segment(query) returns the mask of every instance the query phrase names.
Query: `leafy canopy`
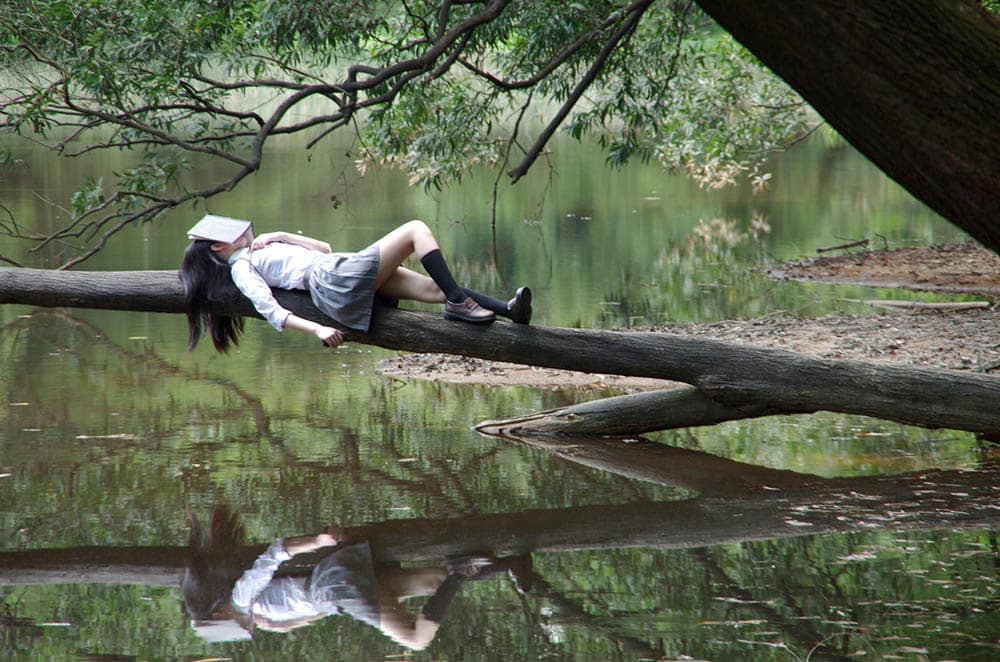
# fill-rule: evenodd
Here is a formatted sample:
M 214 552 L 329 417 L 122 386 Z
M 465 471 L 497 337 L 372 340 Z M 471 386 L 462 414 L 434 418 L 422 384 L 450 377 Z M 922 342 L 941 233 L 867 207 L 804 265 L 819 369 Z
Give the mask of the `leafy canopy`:
M 140 164 L 110 178 L 85 182 L 72 201 L 73 220 L 45 237 L 23 235 L 14 222 L 0 224 L 0 231 L 34 242 L 36 249 L 54 240 L 75 240 L 80 250 L 68 265 L 89 257 L 124 227 L 151 220 L 168 208 L 230 190 L 260 166 L 266 143 L 296 134 L 306 135 L 309 150 L 337 130 L 355 131 L 363 148 L 359 168 L 390 166 L 405 169 L 415 184 L 438 187 L 457 179 L 472 165 L 487 164 L 517 182 L 542 157 L 555 130 L 564 129 L 575 137 L 594 136 L 604 145 L 611 166 L 639 157 L 694 176 L 704 185 L 719 186 L 746 175 L 766 180 L 756 169 L 766 153 L 808 133 L 817 122 L 805 104 L 690 2 L 525 0 L 385 2 L 322 0 L 301 3 L 272 0 L 8 0 L 0 19 L 2 133 L 41 142 L 66 157 L 103 149 L 138 150 Z M 181 175 L 193 156 L 216 158 L 231 166 L 217 181 L 185 183 Z

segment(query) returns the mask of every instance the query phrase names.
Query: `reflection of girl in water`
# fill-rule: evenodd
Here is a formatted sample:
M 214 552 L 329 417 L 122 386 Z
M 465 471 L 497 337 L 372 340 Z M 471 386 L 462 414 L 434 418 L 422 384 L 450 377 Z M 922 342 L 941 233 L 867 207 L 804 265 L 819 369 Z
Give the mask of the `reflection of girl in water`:
M 333 529 L 317 535 L 278 539 L 247 570 L 239 554 L 245 543 L 245 531 L 238 515 L 223 505 L 215 509 L 207 530 L 191 515 L 190 560 L 182 584 L 186 606 L 198 635 L 212 642 L 248 639 L 255 627 L 271 631 L 286 632 L 330 615 L 346 614 L 373 626 L 398 643 L 415 650 L 422 650 L 433 640 L 448 605 L 466 578 L 489 565 L 487 561 L 470 560 L 449 565 L 449 569 L 432 567 L 404 569 L 396 566 L 375 566 L 367 542 L 340 547 L 321 560 L 309 575 L 273 576 L 283 562 L 298 554 L 338 545 L 343 533 Z M 432 595 L 420 614 L 414 617 L 400 602 L 408 597 Z

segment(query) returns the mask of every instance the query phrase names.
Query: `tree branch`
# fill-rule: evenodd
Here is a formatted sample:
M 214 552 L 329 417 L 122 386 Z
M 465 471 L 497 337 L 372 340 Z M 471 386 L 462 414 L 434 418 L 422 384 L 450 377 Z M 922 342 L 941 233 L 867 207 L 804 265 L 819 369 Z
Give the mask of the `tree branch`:
M 447 25 L 452 6 L 474 4 L 465 2 L 449 2 L 442 5 L 434 31 L 437 38 L 417 57 L 379 67 L 357 64 L 349 68 L 345 79 L 336 85 L 321 82 L 307 84 L 271 78 L 237 81 L 220 81 L 196 72 L 190 79 L 205 86 L 202 90 L 184 79 L 179 82 L 180 91 L 190 100 L 153 105 L 147 104 L 128 108 L 116 89 L 109 92 L 114 110 L 100 108 L 96 99 L 83 99 L 70 93 L 70 76 L 55 60 L 45 57 L 27 42 L 3 49 L 10 52 L 21 48 L 35 61 L 56 71 L 56 81 L 32 96 L 40 101 L 58 90 L 62 91 L 62 105 L 54 110 L 58 115 L 82 119 L 70 136 L 48 147 L 64 154 L 70 141 L 102 126 L 112 126 L 139 134 L 138 138 L 121 138 L 117 130 L 107 139 L 72 153 L 76 155 L 113 147 L 170 146 L 189 152 L 220 158 L 239 166 L 239 172 L 217 185 L 162 198 L 150 196 L 150 203 L 138 211 L 112 210 L 114 206 L 137 197 L 134 192 L 123 191 L 73 220 L 70 225 L 41 239 L 36 251 L 55 239 L 106 230 L 92 247 L 61 265 L 63 269 L 80 263 L 96 253 L 120 230 L 137 221 L 151 219 L 164 210 L 195 199 L 205 199 L 233 187 L 260 166 L 265 144 L 270 136 L 294 133 L 327 124 L 321 136 L 310 141 L 310 148 L 331 132 L 349 123 L 357 111 L 391 104 L 405 87 L 419 76 L 441 77 L 460 57 L 476 29 L 496 19 L 509 4 L 509 0 L 496 0 L 450 29 Z M 158 113 L 172 114 L 168 121 L 182 124 L 192 116 L 203 114 L 213 118 L 225 117 L 240 122 L 254 122 L 257 131 L 232 130 L 220 135 L 188 137 L 146 120 Z M 269 88 L 290 92 L 266 119 L 254 112 L 235 110 L 210 99 L 214 93 Z M 282 124 L 292 107 L 315 95 L 325 96 L 339 107 L 336 113 L 316 116 L 288 125 Z M 249 154 L 243 155 L 216 146 L 237 138 L 251 138 Z M 359 100 L 359 93 L 375 89 L 391 81 L 389 89 L 373 97 Z M 267 59 L 288 72 L 296 70 L 272 59 Z M 9 99 L 2 106 L 17 102 Z
M 644 0 L 635 4 L 617 29 L 613 33 L 586 73 L 536 140 L 520 164 L 508 173 L 513 184 L 524 176 L 543 151 L 552 136 L 599 74 L 622 40 L 628 37 L 636 28 L 642 16 L 654 0 Z

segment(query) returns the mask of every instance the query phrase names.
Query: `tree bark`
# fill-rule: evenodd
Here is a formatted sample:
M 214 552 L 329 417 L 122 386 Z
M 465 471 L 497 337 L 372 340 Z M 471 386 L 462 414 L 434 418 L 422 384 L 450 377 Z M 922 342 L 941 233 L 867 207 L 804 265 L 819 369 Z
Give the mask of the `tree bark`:
M 1000 378 L 955 371 L 814 358 L 790 352 L 671 334 L 616 332 L 516 325 L 504 322 L 483 326 L 449 322 L 434 314 L 377 307 L 369 334 L 346 333 L 348 340 L 414 352 L 438 352 L 552 368 L 680 381 L 696 387 L 709 400 L 731 410 L 748 408 L 778 415 L 827 411 L 870 416 L 926 427 L 964 430 L 1000 438 Z M 48 306 L 70 306 L 171 313 L 183 312 L 183 293 L 176 272 L 68 272 L 32 269 L 0 268 L 0 302 Z M 278 291 L 275 295 L 283 305 L 302 317 L 330 324 L 303 292 Z M 248 300 L 243 299 L 221 306 L 218 312 L 257 316 Z
M 508 419 L 488 420 L 476 425 L 474 429 L 487 436 L 550 434 L 628 436 L 669 429 L 712 425 L 727 421 L 758 417 L 779 413 L 762 405 L 752 405 L 729 407 L 713 400 L 696 387 L 684 387 L 674 389 L 653 391 L 600 399 Z
M 813 0 L 791 4 L 778 0 L 697 0 L 700 6 L 765 64 L 786 81 L 850 143 L 917 198 L 994 251 L 1000 253 L 1000 150 L 1000 22 L 970 0 Z
M 995 527 L 1000 521 L 1000 509 L 995 502 L 1000 473 L 995 465 L 979 470 L 925 471 L 912 474 L 829 479 L 747 465 L 704 453 L 639 441 L 569 438 L 526 441 L 566 459 L 625 477 L 700 491 L 699 497 L 681 501 L 592 506 L 473 515 L 456 518 L 391 520 L 344 529 L 347 541 L 367 541 L 377 562 L 441 562 L 451 557 L 489 552 L 496 556 L 603 549 L 642 548 L 678 549 L 848 531 L 907 531 Z M 186 546 L 142 547 L 110 546 L 28 550 L 0 552 L 0 586 L 75 583 L 113 583 L 178 586 L 189 554 Z M 265 545 L 247 545 L 238 555 L 248 568 Z M 322 552 L 296 557 L 295 564 L 307 565 L 322 557 Z

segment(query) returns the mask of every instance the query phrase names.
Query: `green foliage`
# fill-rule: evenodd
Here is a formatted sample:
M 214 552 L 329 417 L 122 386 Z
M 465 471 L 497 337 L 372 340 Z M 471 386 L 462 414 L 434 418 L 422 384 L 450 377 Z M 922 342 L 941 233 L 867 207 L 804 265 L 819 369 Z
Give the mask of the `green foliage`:
M 812 118 L 803 102 L 780 81 L 768 73 L 744 48 L 709 24 L 690 25 L 671 13 L 654 10 L 643 22 L 631 42 L 620 51 L 591 108 L 576 115 L 568 128 L 574 136 L 594 132 L 608 151 L 608 162 L 619 167 L 637 155 L 644 160 L 655 159 L 670 170 L 693 175 L 701 184 L 715 187 L 735 183 L 736 175 L 760 164 L 762 157 L 808 131 Z
M 176 158 L 171 152 L 151 152 L 144 155 L 142 162 L 136 166 L 114 174 L 118 177 L 118 184 L 123 196 L 123 204 L 127 210 L 140 207 L 149 197 L 164 193 L 170 183 L 176 181 L 178 174 L 188 166 L 184 158 Z
M 806 107 L 690 3 L 564 2 L 516 0 L 488 3 L 393 2 L 188 0 L 180 2 L 105 0 L 9 0 L 0 18 L 0 105 L 5 113 L 0 132 L 44 142 L 67 157 L 107 148 L 139 151 L 138 165 L 105 180 L 104 200 L 93 200 L 93 184 L 85 184 L 75 202 L 74 236 L 89 236 L 101 244 L 128 221 L 146 221 L 177 205 L 230 190 L 260 167 L 265 143 L 297 132 L 310 135 L 312 147 L 332 131 L 352 126 L 362 141 L 359 168 L 387 165 L 406 170 L 412 183 L 436 187 L 458 179 L 471 167 L 513 168 L 517 180 L 546 151 L 552 131 L 564 127 L 572 136 L 598 135 L 612 165 L 650 158 L 717 186 L 754 167 L 767 152 L 802 134 L 812 120 Z M 178 178 L 181 153 L 226 162 L 213 180 L 185 187 Z M 66 229 L 55 231 L 46 241 L 67 237 Z
M 410 174 L 410 182 L 439 188 L 444 181 L 459 179 L 470 166 L 481 163 L 495 165 L 502 157 L 498 137 L 494 134 L 488 95 L 453 81 L 440 79 L 416 85 L 406 102 L 396 104 L 378 113 L 365 134 L 366 158 L 358 163 L 364 172 L 376 160 L 378 164 L 397 166 Z
M 81 188 L 74 193 L 71 198 L 72 209 L 75 217 L 80 217 L 96 207 L 103 204 L 106 200 L 103 190 L 103 179 L 99 178 L 96 180 L 92 179 L 88 179 Z

